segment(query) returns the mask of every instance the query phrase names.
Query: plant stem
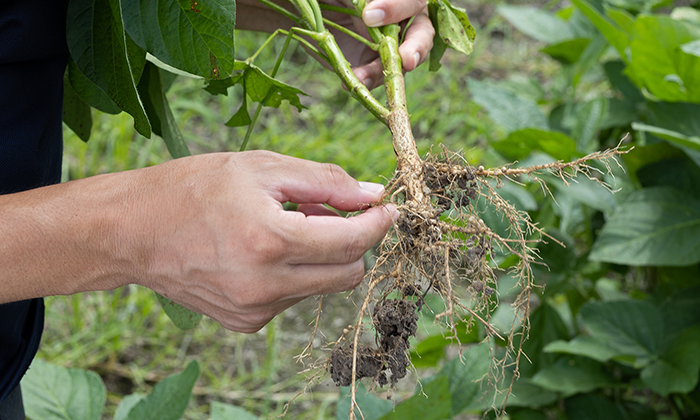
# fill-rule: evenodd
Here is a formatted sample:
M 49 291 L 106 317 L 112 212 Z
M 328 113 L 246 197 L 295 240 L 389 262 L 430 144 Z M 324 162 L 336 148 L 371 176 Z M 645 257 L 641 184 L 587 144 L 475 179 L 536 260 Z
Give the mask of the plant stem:
M 327 55 L 329 63 L 355 99 L 368 109 L 373 115 L 386 124 L 389 110 L 381 104 L 357 78 L 353 73 L 350 65 L 344 56 L 333 36 L 327 30 L 322 33 L 314 34 L 313 39 L 317 42 L 320 49 Z
M 357 17 L 361 17 L 361 13 L 360 13 L 354 9 L 330 5 L 323 3 L 319 3 L 319 5 L 320 9 L 340 13 L 351 15 Z
M 342 32 L 356 40 L 364 44 L 374 51 L 378 51 L 378 44 L 371 42 L 365 38 L 358 34 L 342 26 L 337 24 L 334 22 L 324 18 L 323 20 L 326 25 L 331 27 L 341 32 Z

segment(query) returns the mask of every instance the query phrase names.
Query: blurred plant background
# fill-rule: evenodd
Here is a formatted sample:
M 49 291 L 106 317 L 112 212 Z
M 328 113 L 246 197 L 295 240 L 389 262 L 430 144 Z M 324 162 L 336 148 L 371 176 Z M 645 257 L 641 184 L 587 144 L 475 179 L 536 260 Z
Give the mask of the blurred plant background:
M 500 192 L 567 248 L 550 241 L 538 247 L 543 264 L 536 269 L 537 297 L 532 306 L 530 339 L 524 344 L 529 360 L 521 362 L 520 376 L 508 401 L 508 418 L 515 420 L 700 419 L 700 124 L 700 14 L 698 1 L 643 0 L 565 1 L 502 3 L 477 0 L 454 2 L 467 10 L 477 33 L 476 51 L 468 58 L 448 54 L 439 72 L 429 73 L 426 64 L 406 76 L 408 103 L 419 151 L 462 150 L 470 164 L 494 167 L 517 161 L 523 165 L 570 159 L 619 144 L 636 147 L 603 177 L 617 191 L 616 195 L 585 179 L 566 187 L 559 179 L 546 177 L 550 192 L 528 178 L 503 187 Z M 46 331 L 38 357 L 57 365 L 97 372 L 107 387 L 105 418 L 114 418 L 117 405 L 130 393 L 151 393 L 155 384 L 197 359 L 200 370 L 184 419 L 213 419 L 213 401 L 239 406 L 262 418 L 281 415 L 285 404 L 305 388 L 304 366 L 293 361 L 306 345 L 317 302 L 312 298 L 284 312 L 260 332 L 250 335 L 229 332 L 208 319 L 192 331 L 178 330 L 161 310 L 151 291 L 132 286 L 118 290 L 47 299 Z M 321 162 L 335 162 L 359 180 L 380 182 L 391 177 L 395 164 L 389 131 L 350 98 L 333 75 L 298 48 L 288 53 L 277 78 L 310 94 L 301 100 L 309 108 L 300 113 L 286 102 L 278 109 L 264 109 L 247 149 L 263 149 Z M 394 390 L 375 390 L 360 401 L 367 419 L 475 419 L 503 398 L 474 381 L 487 374 L 490 358 L 478 331 L 460 336 L 465 356 L 432 320 L 443 302 L 435 301 L 423 310 L 413 358 L 416 370 Z M 87 144 L 65 128 L 64 181 L 154 165 L 170 159 L 162 140 L 136 135 L 131 117 L 93 112 L 92 138 Z M 242 93 L 237 86 L 226 96 L 213 96 L 202 90 L 203 82 L 178 76 L 167 95 L 193 154 L 239 150 L 246 129 L 223 126 L 241 105 Z M 347 419 L 348 401 L 328 379 L 302 393 L 289 408 L 288 419 Z M 352 294 L 327 297 L 324 329 L 329 341 L 351 321 L 355 308 Z M 506 274 L 513 258 L 498 256 L 502 273 L 498 294 L 500 306 L 494 321 L 503 330 L 510 330 L 509 293 L 514 281 Z M 237 54 L 241 60 L 251 56 L 267 37 L 263 34 L 237 32 Z M 256 65 L 269 72 L 284 41 L 280 38 L 256 59 Z M 497 231 L 504 224 L 485 209 L 484 220 Z M 414 391 L 419 378 L 428 398 Z

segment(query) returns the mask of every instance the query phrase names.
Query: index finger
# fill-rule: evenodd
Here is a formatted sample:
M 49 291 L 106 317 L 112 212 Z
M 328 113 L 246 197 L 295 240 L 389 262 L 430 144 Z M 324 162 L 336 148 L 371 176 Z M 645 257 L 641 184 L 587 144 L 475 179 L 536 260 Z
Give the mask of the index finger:
M 372 27 L 382 26 L 388 24 L 397 23 L 415 16 L 423 11 L 426 6 L 426 0 L 376 0 L 368 3 L 363 12 L 363 19 L 366 25 Z

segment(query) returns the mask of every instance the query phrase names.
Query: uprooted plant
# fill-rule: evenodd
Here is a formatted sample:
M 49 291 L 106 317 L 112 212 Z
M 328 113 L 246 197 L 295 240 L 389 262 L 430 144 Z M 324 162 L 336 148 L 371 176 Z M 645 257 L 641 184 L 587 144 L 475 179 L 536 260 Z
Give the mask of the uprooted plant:
M 153 132 L 163 137 L 174 158 L 189 154 L 166 100 L 164 82 L 158 67 L 195 74 L 209 80 L 207 91 L 224 94 L 231 85 L 242 84 L 247 96 L 262 105 L 279 106 L 283 98 L 301 109 L 297 90 L 273 79 L 292 38 L 330 65 L 352 96 L 390 129 L 398 166 L 386 190 L 385 202 L 393 203 L 402 214 L 379 247 L 375 264 L 367 274 L 361 290 L 364 295 L 354 324 L 345 329 L 337 340 L 329 344 L 330 355 L 314 365 L 319 376 L 328 371 L 337 385 L 352 385 L 350 419 L 355 417 L 357 380 L 367 378 L 379 385 L 394 384 L 407 374 L 409 340 L 417 331 L 417 314 L 424 306 L 427 293 L 438 293 L 445 301 L 445 311 L 435 315 L 435 321 L 443 322 L 452 336 L 457 337 L 456 325 L 464 319 L 468 328 L 480 323 L 488 340 L 497 340 L 507 348 L 503 356 L 493 355 L 490 383 L 515 381 L 522 352 L 522 342 L 527 336 L 531 293 L 534 286 L 531 265 L 536 262 L 535 243 L 550 237 L 497 193 L 503 182 L 538 182 L 548 191 L 539 174 L 550 173 L 567 182 L 579 174 L 601 183 L 598 166 L 606 169 L 621 151 L 617 148 L 591 154 L 571 162 L 556 162 L 523 168 L 514 164 L 494 169 L 470 166 L 462 155 L 445 149 L 424 159 L 419 156 L 411 128 L 399 49 L 403 30 L 397 23 L 380 28 L 368 28 L 369 40 L 324 18 L 322 9 L 361 18 L 367 0 L 355 0 L 350 8 L 331 6 L 312 0 L 292 0 L 296 13 L 269 0 L 257 0 L 295 23 L 290 30 L 278 30 L 270 39 L 279 34 L 286 35 L 285 46 L 270 77 L 252 64 L 253 58 L 242 62 L 233 60 L 234 0 L 212 4 L 192 1 L 173 2 L 156 8 L 135 0 L 89 2 L 74 0 L 69 4 L 69 24 L 89 26 L 92 44 L 98 49 L 102 40 L 111 46 L 108 67 L 96 57 L 74 53 L 83 42 L 84 33 L 72 33 L 69 25 L 68 40 L 73 56 L 66 77 L 67 102 L 63 120 L 86 141 L 89 136 L 89 124 L 85 124 L 85 101 L 99 109 L 122 109 L 134 116 L 136 129 L 147 138 Z M 472 50 L 475 33 L 464 10 L 454 7 L 446 0 L 428 0 L 428 8 L 436 33 L 430 59 L 430 70 L 438 70 L 441 57 L 448 47 L 468 55 Z M 385 77 L 386 104 L 382 104 L 356 77 L 328 27 L 352 37 L 379 53 Z M 519 281 L 512 329 L 508 332 L 497 331 L 489 318 L 497 299 L 494 255 L 496 251 L 516 256 L 518 262 L 510 267 Z M 149 22 L 162 18 L 178 20 L 181 32 L 191 32 L 201 45 L 187 46 Z M 477 202 L 487 203 L 511 226 L 507 237 L 498 234 L 483 222 Z M 201 317 L 159 296 L 167 313 L 182 328 L 193 328 Z M 259 113 L 251 118 L 245 102 L 226 125 L 252 127 Z M 103 39 L 98 28 L 107 20 L 115 31 L 125 35 Z M 375 345 L 369 345 L 361 338 L 367 329 L 365 317 L 376 334 Z M 302 360 L 313 351 L 311 344 L 301 355 Z M 322 311 L 319 305 L 315 334 Z M 242 148 L 248 143 L 250 127 Z M 191 54 L 179 48 L 193 48 Z M 88 75 L 89 83 L 80 83 Z

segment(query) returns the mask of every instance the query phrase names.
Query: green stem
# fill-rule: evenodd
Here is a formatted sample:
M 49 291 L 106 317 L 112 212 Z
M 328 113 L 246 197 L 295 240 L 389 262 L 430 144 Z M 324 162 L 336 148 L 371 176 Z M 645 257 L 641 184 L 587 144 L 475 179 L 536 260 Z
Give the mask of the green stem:
M 318 44 L 320 49 L 326 54 L 333 69 L 348 89 L 354 98 L 356 99 L 376 117 L 386 124 L 386 118 L 389 114 L 389 110 L 381 104 L 357 78 L 353 73 L 350 65 L 344 56 L 333 36 L 327 30 L 323 33 L 316 34 L 312 37 Z
M 323 3 L 319 3 L 319 5 L 320 9 L 334 12 L 341 13 L 357 17 L 361 17 L 361 13 L 354 9 L 330 5 Z
M 263 107 L 272 95 L 273 89 L 270 88 L 266 94 L 262 102 L 258 104 L 257 108 L 245 134 L 244 140 L 239 151 L 244 151 L 246 148 L 254 127 Z M 270 77 L 275 78 L 285 54 L 293 36 L 293 31 L 290 30 L 287 34 L 282 50 L 279 55 Z M 244 96 L 243 101 L 248 100 Z
M 323 20 L 326 25 L 338 30 L 342 32 L 356 40 L 364 44 L 374 51 L 378 51 L 379 45 L 376 43 L 370 42 L 370 41 L 358 34 L 334 22 L 324 18 Z
M 388 105 L 390 110 L 401 108 L 406 109 L 406 102 L 404 80 L 402 69 L 402 61 L 398 51 L 398 37 L 400 30 L 398 25 L 394 24 L 385 26 L 381 29 L 385 36 L 380 46 L 379 51 L 384 70 L 385 78 L 385 86 L 387 94 Z

